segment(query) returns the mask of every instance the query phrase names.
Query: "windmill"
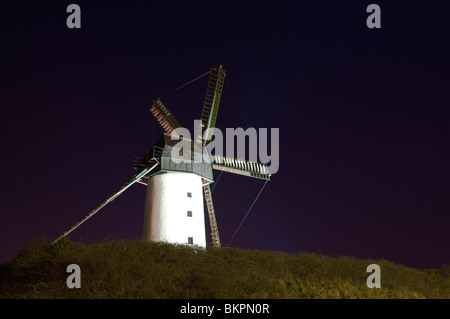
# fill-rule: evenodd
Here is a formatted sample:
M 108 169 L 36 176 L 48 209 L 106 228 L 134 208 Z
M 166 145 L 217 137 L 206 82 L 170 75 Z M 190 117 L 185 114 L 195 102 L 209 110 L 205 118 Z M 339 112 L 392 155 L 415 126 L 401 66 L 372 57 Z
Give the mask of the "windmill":
M 134 166 L 136 174 L 116 192 L 109 197 L 80 221 L 56 239 L 53 244 L 74 230 L 135 183 L 140 183 L 147 187 L 143 228 L 143 239 L 150 241 L 162 241 L 206 247 L 206 239 L 204 205 L 203 198 L 205 199 L 211 230 L 212 246 L 217 247 L 221 246 L 210 186 L 213 181 L 213 169 L 269 181 L 271 175 L 268 168 L 265 164 L 219 155 L 208 154 L 206 148 L 212 139 L 226 72 L 222 66 L 217 67 L 213 66 L 209 72 L 209 78 L 201 116 L 201 123 L 194 141 L 183 137 L 176 132 L 182 127 L 159 98 L 154 100 L 150 111 L 163 128 L 165 132 L 157 141 Z M 189 151 L 174 149 L 182 138 L 190 147 Z M 204 154 L 210 159 L 204 162 Z M 178 160 L 173 157 L 175 152 Z

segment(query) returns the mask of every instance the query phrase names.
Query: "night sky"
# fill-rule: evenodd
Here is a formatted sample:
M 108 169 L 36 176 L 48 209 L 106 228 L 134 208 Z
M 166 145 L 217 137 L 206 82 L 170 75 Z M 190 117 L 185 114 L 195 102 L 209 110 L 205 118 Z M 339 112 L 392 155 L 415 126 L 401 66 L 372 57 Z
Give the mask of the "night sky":
M 225 67 L 230 85 L 225 84 L 216 125 L 220 128 L 280 128 L 280 165 L 231 243 L 232 247 L 290 252 L 319 252 L 335 256 L 343 255 L 386 260 L 417 268 L 437 268 L 450 263 L 450 88 L 450 4 L 446 1 L 292 1 L 205 2 L 179 1 L 94 2 L 75 1 L 0 4 L 0 100 L 1 140 L 0 263 L 9 260 L 32 239 L 43 235 L 50 240 L 59 236 L 119 188 L 134 174 L 133 158 L 142 155 L 163 132 L 149 111 L 153 99 L 160 97 L 182 126 L 193 129 L 193 120 L 200 117 L 207 81 L 205 77 L 173 93 L 167 93 L 209 70 L 210 66 L 221 64 Z M 144 211 L 145 186 L 136 184 L 71 234 L 70 239 L 90 243 L 107 239 L 137 239 L 141 237 Z M 212 192 L 222 244 L 226 246 L 265 181 L 223 173 Z M 66 8 L 71 2 L 81 6 L 81 29 L 68 29 Z M 366 8 L 371 2 L 381 6 L 381 29 L 368 29 Z

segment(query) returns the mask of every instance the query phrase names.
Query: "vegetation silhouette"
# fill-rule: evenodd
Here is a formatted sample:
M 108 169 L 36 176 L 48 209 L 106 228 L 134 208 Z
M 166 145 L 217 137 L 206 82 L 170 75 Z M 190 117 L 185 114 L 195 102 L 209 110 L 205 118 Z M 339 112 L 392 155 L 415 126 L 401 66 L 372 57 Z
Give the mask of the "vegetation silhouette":
M 0 266 L 0 298 L 81 299 L 110 299 L 171 298 L 192 299 L 200 298 L 237 299 L 268 298 L 273 299 L 314 298 L 450 298 L 450 279 L 448 265 L 440 269 L 419 270 L 395 264 L 385 260 L 360 259 L 346 256 L 334 257 L 313 253 L 290 254 L 279 252 L 230 248 L 195 248 L 165 243 L 154 243 L 138 240 L 111 240 L 89 245 L 64 239 L 52 246 L 42 238 L 31 242 L 10 261 Z M 69 275 L 66 271 L 68 264 L 78 264 L 81 269 L 81 288 L 69 289 L 65 283 Z M 367 288 L 366 281 L 369 275 L 366 271 L 367 265 L 377 263 L 381 268 L 381 288 Z

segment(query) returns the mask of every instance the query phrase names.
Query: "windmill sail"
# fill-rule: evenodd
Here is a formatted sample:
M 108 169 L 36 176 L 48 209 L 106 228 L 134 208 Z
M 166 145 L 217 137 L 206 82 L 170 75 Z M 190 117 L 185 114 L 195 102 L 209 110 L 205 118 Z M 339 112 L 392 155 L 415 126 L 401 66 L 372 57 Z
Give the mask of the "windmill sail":
M 225 71 L 222 66 L 216 67 L 212 66 L 211 69 L 201 116 L 201 128 L 196 138 L 196 142 L 203 145 L 204 148 L 211 140 L 213 132 L 215 125 L 221 96 L 225 77 Z M 211 229 L 211 234 L 213 247 L 221 247 L 219 233 L 215 215 L 210 186 L 209 184 L 203 186 L 204 193 Z M 207 131 L 206 136 L 204 136 L 205 131 Z
M 152 108 L 151 106 L 150 111 L 163 128 L 167 134 L 173 134 L 175 129 L 181 127 L 180 125 L 174 117 L 165 106 L 158 98 L 157 100 L 153 101 Z
M 270 180 L 271 175 L 269 170 L 266 164 L 238 159 L 222 156 L 217 155 L 213 155 L 214 162 L 212 164 L 213 169 L 224 171 L 237 174 L 255 178 L 265 180 Z
M 213 247 L 221 247 L 220 239 L 215 215 L 214 208 L 212 200 L 211 191 L 209 184 L 203 186 L 204 194 L 206 202 L 211 230 L 211 234 Z
M 213 130 L 208 130 L 215 127 L 215 125 L 224 83 L 226 70 L 221 67 L 223 66 L 216 67 L 212 66 L 211 69 L 207 87 L 207 91 L 205 97 L 201 117 L 201 124 L 202 126 L 197 137 L 196 142 L 201 143 L 205 146 L 210 142 L 213 134 Z M 207 131 L 207 135 L 203 139 L 205 131 Z

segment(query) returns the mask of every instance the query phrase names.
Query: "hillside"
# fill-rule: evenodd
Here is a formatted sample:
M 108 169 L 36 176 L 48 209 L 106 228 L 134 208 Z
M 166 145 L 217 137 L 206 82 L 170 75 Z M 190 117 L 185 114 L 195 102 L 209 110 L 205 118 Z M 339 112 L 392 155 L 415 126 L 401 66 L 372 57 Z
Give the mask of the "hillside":
M 11 262 L 1 265 L 0 272 L 0 298 L 153 298 L 220 298 L 224 299 L 259 298 L 450 298 L 450 277 L 448 271 L 434 269 L 422 271 L 394 264 L 385 260 L 364 260 L 351 257 L 332 257 L 311 253 L 287 254 L 278 252 L 224 248 L 193 249 L 185 246 L 137 241 L 112 241 L 89 245 L 62 240 L 57 246 L 51 248 L 43 242 L 33 242 L 19 252 Z M 381 267 L 381 288 L 369 289 L 366 284 L 367 276 L 366 267 L 374 262 Z M 70 274 L 65 271 L 69 264 L 78 264 L 81 269 L 81 288 L 68 289 L 65 283 Z

